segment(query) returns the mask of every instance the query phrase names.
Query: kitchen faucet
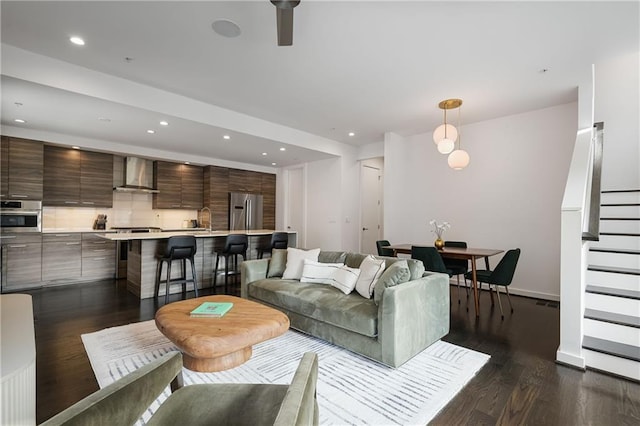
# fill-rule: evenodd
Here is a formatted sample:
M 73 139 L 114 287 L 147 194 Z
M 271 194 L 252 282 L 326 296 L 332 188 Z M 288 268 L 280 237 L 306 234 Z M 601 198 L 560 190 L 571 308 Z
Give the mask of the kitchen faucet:
M 211 232 L 212 230 L 212 216 L 211 211 L 208 206 L 207 208 L 206 206 L 202 208 L 199 213 L 199 216 L 205 212 L 205 209 L 208 214 L 209 218 L 208 219 L 208 231 Z

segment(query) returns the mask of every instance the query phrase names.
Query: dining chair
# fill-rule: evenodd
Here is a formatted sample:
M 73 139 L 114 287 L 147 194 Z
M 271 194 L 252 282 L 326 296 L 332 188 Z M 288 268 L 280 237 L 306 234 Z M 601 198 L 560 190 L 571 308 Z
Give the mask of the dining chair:
M 389 241 L 387 240 L 378 240 L 377 242 L 376 240 L 376 245 L 379 257 L 380 256 L 395 257 L 395 253 L 393 249 L 386 248 L 386 247 L 391 245 Z
M 465 275 L 468 271 L 468 260 L 464 259 L 454 259 L 445 257 L 443 260 L 445 265 L 447 269 L 451 271 L 453 275 L 457 277 L 457 286 L 458 302 L 460 305 L 460 275 Z M 467 249 L 467 243 L 463 241 L 445 241 L 444 247 L 463 248 Z M 467 299 L 469 296 L 469 289 L 466 278 L 464 278 L 464 283 Z
M 268 245 L 262 246 L 257 248 L 258 255 L 258 259 L 262 259 L 265 253 L 271 254 L 273 249 L 286 249 L 288 246 L 288 239 L 289 237 L 287 232 L 274 232 L 271 237 L 270 241 Z
M 491 290 L 491 285 L 493 285 L 496 292 L 502 320 L 504 316 L 499 294 L 498 286 L 502 286 L 505 287 L 506 292 L 511 311 L 513 314 L 513 309 L 509 294 L 508 287 L 511 284 L 520 255 L 521 251 L 519 248 L 508 250 L 500 261 L 493 270 L 476 270 L 477 283 L 487 283 Z M 466 279 L 472 279 L 472 272 L 468 272 L 464 275 Z M 493 296 L 492 298 L 492 306 L 493 304 Z
M 435 247 L 421 246 L 412 246 L 411 251 L 411 258 L 414 259 L 421 260 L 423 263 L 426 271 L 445 273 L 452 277 L 452 271 L 448 269 L 445 265 L 441 255 Z

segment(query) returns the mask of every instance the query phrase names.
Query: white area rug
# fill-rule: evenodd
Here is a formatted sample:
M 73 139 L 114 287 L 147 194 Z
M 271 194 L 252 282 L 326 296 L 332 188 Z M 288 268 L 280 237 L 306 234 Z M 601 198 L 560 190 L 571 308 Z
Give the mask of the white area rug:
M 252 358 L 246 363 L 230 370 L 214 373 L 196 373 L 183 368 L 185 385 L 197 383 L 266 383 L 289 384 L 303 353 L 310 351 L 317 352 L 319 359 L 319 375 L 317 389 L 321 425 L 426 425 L 465 385 L 489 359 L 487 355 L 441 341 L 437 342 L 397 369 L 390 368 L 326 342 L 295 331 L 289 331 L 282 336 L 254 346 Z M 145 321 L 82 335 L 82 339 L 99 385 L 102 388 L 165 353 L 178 349 L 157 330 L 154 321 Z M 167 390 L 143 416 L 140 423 L 145 422 L 169 394 Z

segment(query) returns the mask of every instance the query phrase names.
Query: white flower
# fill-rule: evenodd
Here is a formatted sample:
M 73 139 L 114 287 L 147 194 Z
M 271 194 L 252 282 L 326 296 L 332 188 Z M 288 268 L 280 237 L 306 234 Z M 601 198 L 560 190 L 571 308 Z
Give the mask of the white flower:
M 435 228 L 431 231 L 436 234 L 438 239 L 442 239 L 442 235 L 445 230 L 451 227 L 451 225 L 447 222 L 446 221 L 441 224 L 438 224 L 436 220 L 432 220 L 428 223 L 433 226 Z

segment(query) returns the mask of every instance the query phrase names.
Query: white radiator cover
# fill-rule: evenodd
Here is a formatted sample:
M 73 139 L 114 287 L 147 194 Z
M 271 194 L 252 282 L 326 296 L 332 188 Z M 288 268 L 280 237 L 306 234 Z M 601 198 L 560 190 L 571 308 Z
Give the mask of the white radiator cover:
M 0 401 L 0 425 L 36 425 L 36 366 L 33 315 L 31 296 L 19 294 L 11 294 L 9 295 L 0 295 L 0 313 L 1 319 L 0 328 L 1 364 Z

